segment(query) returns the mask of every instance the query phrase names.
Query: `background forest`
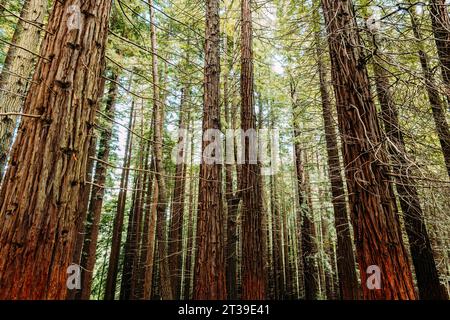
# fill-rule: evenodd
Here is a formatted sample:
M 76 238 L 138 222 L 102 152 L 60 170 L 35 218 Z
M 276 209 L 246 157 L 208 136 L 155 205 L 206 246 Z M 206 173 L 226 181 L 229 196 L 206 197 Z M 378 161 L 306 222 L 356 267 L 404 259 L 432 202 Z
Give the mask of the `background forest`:
M 65 0 L 0 0 L 0 299 L 206 299 L 444 299 L 450 294 L 450 21 L 448 1 L 332 0 L 239 0 Z M 266 163 L 205 163 L 202 154 L 213 139 L 204 139 L 206 129 L 230 130 L 268 129 L 268 144 L 259 150 L 269 155 Z M 238 135 L 229 144 L 222 141 L 222 150 L 233 160 L 241 156 L 246 161 L 255 142 Z M 72 266 L 75 277 L 73 283 L 67 280 Z

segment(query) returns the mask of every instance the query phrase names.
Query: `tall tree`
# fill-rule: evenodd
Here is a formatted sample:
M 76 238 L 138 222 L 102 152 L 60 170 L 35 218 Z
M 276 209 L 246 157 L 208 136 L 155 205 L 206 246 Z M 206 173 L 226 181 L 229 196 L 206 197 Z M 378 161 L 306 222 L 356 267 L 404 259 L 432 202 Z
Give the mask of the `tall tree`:
M 308 198 L 308 177 L 304 167 L 305 163 L 304 159 L 306 156 L 301 144 L 302 135 L 300 125 L 300 102 L 298 96 L 297 82 L 291 77 L 290 84 L 290 90 L 291 98 L 294 129 L 294 151 L 295 169 L 297 186 L 297 212 L 298 230 L 300 257 L 301 261 L 300 263 L 303 267 L 303 279 L 304 283 L 305 299 L 310 300 L 318 299 L 320 291 L 318 280 L 319 273 L 316 256 L 317 251 L 316 234 L 312 210 Z
M 0 180 L 2 179 L 17 122 L 17 115 L 22 110 L 23 98 L 29 85 L 29 78 L 35 64 L 41 38 L 41 31 L 46 14 L 47 8 L 47 1 L 43 0 L 26 0 L 23 5 L 20 17 L 17 23 L 13 36 L 0 77 L 0 118 Z
M 195 223 L 195 207 L 196 209 L 195 200 L 195 196 L 194 196 L 196 180 L 194 176 L 194 168 L 193 164 L 194 158 L 194 140 L 192 137 L 190 152 L 191 150 L 190 161 L 190 166 L 189 189 L 189 212 L 187 224 L 188 228 L 186 233 L 187 237 L 185 253 L 185 266 L 184 287 L 183 298 L 188 301 L 191 297 L 191 291 L 193 280 L 193 271 L 194 251 L 195 241 L 194 237 Z M 193 127 L 193 121 L 191 120 L 190 127 Z
M 200 168 L 197 232 L 197 248 L 194 279 L 195 283 L 193 296 L 195 300 L 208 299 L 226 299 L 225 265 L 224 246 L 224 214 L 222 196 L 222 166 L 220 161 L 211 160 L 209 156 L 213 158 L 219 156 L 219 150 L 215 150 L 208 154 L 207 147 L 211 141 L 220 137 L 208 136 L 208 132 L 220 130 L 220 105 L 219 101 L 220 93 L 220 38 L 219 0 L 207 0 L 206 5 L 205 57 L 204 78 L 204 103 L 202 131 L 203 135 L 202 150 L 202 161 Z
M 280 300 L 282 299 L 285 291 L 284 283 L 283 256 L 283 250 L 281 233 L 282 231 L 281 213 L 279 200 L 278 195 L 279 191 L 277 187 L 277 174 L 270 177 L 271 208 L 272 222 L 272 231 L 273 247 L 272 251 L 273 261 L 273 269 L 274 291 L 274 298 Z
M 405 247 L 404 247 L 394 194 L 389 179 L 389 172 L 386 163 L 386 156 L 381 146 L 381 135 L 375 106 L 371 95 L 368 76 L 355 19 L 352 1 L 348 0 L 341 1 L 321 0 L 326 22 L 330 54 L 332 65 L 332 76 L 338 113 L 340 131 L 343 141 L 343 155 L 345 164 L 350 211 L 354 228 L 358 262 L 360 270 L 364 299 L 415 299 L 414 285 Z M 378 274 L 381 278 L 380 287 L 375 279 Z
M 111 243 L 111 250 L 109 258 L 107 277 L 105 287 L 105 293 L 104 300 L 114 300 L 116 291 L 117 278 L 119 267 L 119 260 L 125 211 L 126 199 L 128 184 L 130 170 L 129 169 L 131 161 L 131 156 L 133 141 L 133 135 L 132 133 L 134 125 L 134 105 L 135 103 L 133 99 L 129 118 L 128 129 L 124 155 L 123 166 L 120 184 L 120 189 L 118 197 L 118 202 L 116 212 L 113 223 L 113 227 Z M 131 78 L 130 80 L 130 88 L 131 86 Z
M 167 203 L 165 177 L 163 159 L 163 126 L 164 104 L 160 95 L 160 86 L 158 66 L 158 56 L 157 37 L 155 23 L 153 0 L 149 0 L 151 44 L 152 59 L 153 100 L 154 122 L 154 149 L 155 169 L 156 180 L 158 187 L 157 222 L 157 230 L 156 234 L 159 257 L 160 287 L 163 300 L 171 300 L 173 297 L 168 260 L 166 259 L 167 251 L 167 244 L 165 240 L 165 227 Z
M 247 139 L 245 136 L 241 138 L 243 146 L 242 150 L 243 154 L 242 158 L 243 162 L 241 170 L 241 186 L 240 184 L 242 203 L 242 299 L 256 300 L 265 298 L 265 286 L 266 282 L 265 267 L 265 261 L 263 261 L 264 243 L 263 215 L 261 194 L 259 177 L 260 173 L 260 166 L 252 161 L 253 155 L 249 154 L 253 148 L 251 138 Z M 241 128 L 244 133 L 250 132 L 250 136 L 256 133 L 256 118 L 254 109 L 253 46 L 251 0 L 241 0 L 241 7 L 241 117 Z
M 75 222 L 79 213 L 79 196 L 86 187 L 84 181 L 88 159 L 89 135 L 92 130 L 99 98 L 99 80 L 102 74 L 111 0 L 102 0 L 95 3 L 91 1 L 77 1 L 55 2 L 48 24 L 49 32 L 45 36 L 41 51 L 41 58 L 37 66 L 29 92 L 25 101 L 24 112 L 40 118 L 24 117 L 12 150 L 10 163 L 0 193 L 0 219 L 3 229 L 0 238 L 0 299 L 63 299 L 66 295 L 67 269 L 72 261 L 77 229 Z M 79 24 L 74 26 L 66 22 L 72 17 L 69 6 L 80 5 Z
M 232 300 L 237 299 L 237 245 L 238 241 L 237 232 L 237 217 L 239 208 L 240 198 L 239 192 L 235 192 L 233 185 L 233 174 L 236 170 L 236 166 L 227 162 L 225 165 L 225 195 L 227 206 L 227 233 L 226 256 L 226 267 L 227 289 L 228 298 Z M 236 130 L 236 106 L 232 103 L 230 107 L 230 97 L 232 94 L 229 83 L 233 65 L 233 40 L 231 36 L 226 35 L 224 41 L 224 51 L 226 54 L 226 70 L 223 77 L 223 99 L 225 118 L 228 130 Z M 233 135 L 233 143 L 225 144 L 225 154 L 232 159 L 236 160 L 236 150 L 235 139 Z
M 332 198 L 332 202 L 334 210 L 336 234 L 337 234 L 337 267 L 339 282 L 340 295 L 343 300 L 351 300 L 359 298 L 359 294 L 355 260 L 353 250 L 349 219 L 347 209 L 345 192 L 339 153 L 336 129 L 333 117 L 331 98 L 328 90 L 326 68 L 324 62 L 325 49 L 324 51 L 321 44 L 320 17 L 319 12 L 317 7 L 315 17 L 315 41 L 317 57 L 316 61 L 318 70 L 321 98 L 322 112 L 327 150 L 328 172 L 331 185 Z
M 143 182 L 146 178 L 144 173 L 142 172 L 144 164 L 147 158 L 148 149 L 145 147 L 148 145 L 144 143 L 143 124 L 143 111 L 141 108 L 141 145 L 144 145 L 144 149 L 141 149 L 138 155 L 137 162 L 138 170 L 135 174 L 134 178 L 135 182 L 132 197 L 132 202 L 129 214 L 128 221 L 127 235 L 125 244 L 124 253 L 123 269 L 121 282 L 120 299 L 125 300 L 135 299 L 138 280 L 139 275 L 138 271 L 139 255 L 139 247 L 141 234 L 142 208 Z
M 154 189 L 154 175 L 152 171 L 154 171 L 154 160 L 152 158 L 147 169 L 151 169 L 148 175 L 145 205 L 145 215 L 142 236 L 142 240 L 140 252 L 140 265 L 141 269 L 140 274 L 140 280 L 141 282 L 139 290 L 140 298 L 146 300 L 150 298 L 151 291 L 154 261 L 155 234 L 156 218 L 157 218 L 156 213 L 157 193 L 156 186 Z M 149 146 L 148 145 L 150 151 L 150 144 Z

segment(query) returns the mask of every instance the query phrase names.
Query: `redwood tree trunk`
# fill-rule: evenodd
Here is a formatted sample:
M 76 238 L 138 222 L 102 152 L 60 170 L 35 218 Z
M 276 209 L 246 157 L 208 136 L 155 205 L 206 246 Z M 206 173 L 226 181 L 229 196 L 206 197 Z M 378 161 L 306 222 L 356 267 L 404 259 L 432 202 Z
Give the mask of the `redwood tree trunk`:
M 337 267 L 339 282 L 340 298 L 346 300 L 354 300 L 359 299 L 359 292 L 355 259 L 353 250 L 349 219 L 347 209 L 343 178 L 342 177 L 342 169 L 339 157 L 338 143 L 336 130 L 332 113 L 331 100 L 327 84 L 327 80 L 326 69 L 322 58 L 324 51 L 321 47 L 320 42 L 320 30 L 316 30 L 316 39 L 317 64 L 319 76 L 323 118 L 326 144 L 327 148 L 328 172 L 330 178 L 333 209 L 334 207 L 335 224 L 337 239 Z
M 263 214 L 259 175 L 260 175 L 260 166 L 256 163 L 251 163 L 250 146 L 251 141 L 243 137 L 243 162 L 241 170 L 242 226 L 242 294 L 241 298 L 245 300 L 258 300 L 265 299 L 265 289 L 266 285 L 265 268 L 265 261 L 263 260 L 264 244 Z M 241 127 L 244 132 L 251 130 L 256 130 L 256 122 L 254 109 L 253 68 L 252 27 L 251 0 L 241 0 Z
M 152 199 L 147 200 L 147 215 L 151 214 L 149 225 L 148 237 L 146 252 L 145 274 L 144 278 L 143 293 L 143 299 L 147 300 L 151 298 L 152 294 L 153 282 L 154 282 L 153 275 L 154 266 L 156 265 L 155 261 L 156 251 L 156 234 L 157 212 L 156 208 L 157 204 L 158 191 L 156 182 L 154 186 L 152 197 Z M 153 164 L 150 168 L 154 168 Z M 154 163 L 152 159 L 152 164 Z
M 13 45 L 9 47 L 3 68 L 0 77 L 0 114 L 18 113 L 22 110 L 23 97 L 26 93 L 29 84 L 28 79 L 31 74 L 37 57 L 32 52 L 38 52 L 41 32 L 38 26 L 42 27 L 47 11 L 47 1 L 43 0 L 26 0 L 23 5 L 20 17 L 17 23 L 16 27 L 12 40 Z M 16 115 L 0 116 L 0 182 L 3 176 L 18 117 Z M 29 21 L 33 23 L 26 22 L 24 21 Z
M 364 299 L 415 299 L 414 286 L 406 250 L 403 243 L 397 208 L 386 164 L 386 155 L 381 145 L 381 135 L 375 106 L 371 95 L 366 66 L 361 51 L 361 46 L 354 15 L 352 1 L 348 0 L 339 1 L 329 0 L 322 0 L 328 35 L 333 78 L 340 130 L 343 140 L 343 154 L 345 165 L 350 208 L 354 229 L 357 253 Z M 367 273 L 372 265 L 379 268 L 381 281 L 379 289 L 372 277 L 367 281 L 372 274 Z
M 197 233 L 197 248 L 195 270 L 194 299 L 222 300 L 226 298 L 224 243 L 224 223 L 222 193 L 222 164 L 218 163 L 207 163 L 207 158 L 203 156 L 200 168 Z M 203 134 L 210 129 L 220 130 L 220 106 L 219 102 L 220 92 L 219 82 L 220 78 L 220 55 L 219 51 L 220 41 L 219 0 L 207 0 L 206 5 L 206 16 L 204 86 Z M 204 151 L 211 141 L 202 141 L 202 152 Z
M 4 226 L 0 238 L 0 299 L 65 299 L 67 292 L 67 269 L 71 264 L 78 230 L 76 223 L 80 208 L 79 196 L 87 186 L 84 182 L 92 131 L 99 97 L 99 85 L 104 65 L 104 56 L 111 0 L 81 1 L 81 14 L 80 29 L 68 29 L 69 7 L 79 1 L 55 2 L 47 28 L 51 33 L 46 34 L 40 54 L 46 59 L 40 59 L 24 107 L 24 113 L 42 116 L 38 118 L 24 118 L 20 126 L 17 138 L 12 150 L 11 159 L 0 194 L 0 225 Z
M 301 136 L 299 118 L 299 103 L 297 93 L 297 86 L 294 80 L 291 80 L 290 85 L 294 129 L 294 146 L 295 168 L 297 187 L 297 231 L 299 251 L 299 259 L 298 263 L 303 266 L 303 283 L 305 300 L 316 300 L 319 296 L 319 272 L 315 255 L 317 251 L 317 248 L 314 222 L 312 218 L 312 210 L 307 198 L 307 175 L 304 169 L 304 164 L 303 160 L 304 154 L 301 144 Z

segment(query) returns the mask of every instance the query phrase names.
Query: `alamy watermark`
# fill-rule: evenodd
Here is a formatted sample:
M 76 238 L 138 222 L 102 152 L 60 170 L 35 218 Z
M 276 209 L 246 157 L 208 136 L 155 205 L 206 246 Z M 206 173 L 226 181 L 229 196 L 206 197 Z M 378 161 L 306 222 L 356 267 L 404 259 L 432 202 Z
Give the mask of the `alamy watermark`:
M 281 157 L 279 144 L 280 138 L 280 134 L 278 129 L 259 129 L 261 130 L 250 129 L 245 131 L 240 129 L 237 130 L 229 129 L 224 132 L 217 129 L 209 129 L 204 131 L 202 141 L 205 146 L 201 153 L 200 162 L 208 165 L 221 164 L 234 165 L 251 164 L 260 165 L 262 175 L 273 175 L 278 173 L 281 163 Z M 188 158 L 185 155 L 189 147 L 189 142 L 192 141 L 192 134 L 186 129 L 179 129 L 178 135 L 179 141 L 172 151 L 172 158 L 176 164 L 183 164 L 188 162 Z
M 366 285 L 369 290 L 380 290 L 381 288 L 381 271 L 378 265 L 372 265 L 367 268 L 366 272 L 368 276 L 366 281 Z
M 80 290 L 81 288 L 81 268 L 80 266 L 76 264 L 71 264 L 67 269 L 68 279 L 67 277 L 66 285 L 69 290 Z

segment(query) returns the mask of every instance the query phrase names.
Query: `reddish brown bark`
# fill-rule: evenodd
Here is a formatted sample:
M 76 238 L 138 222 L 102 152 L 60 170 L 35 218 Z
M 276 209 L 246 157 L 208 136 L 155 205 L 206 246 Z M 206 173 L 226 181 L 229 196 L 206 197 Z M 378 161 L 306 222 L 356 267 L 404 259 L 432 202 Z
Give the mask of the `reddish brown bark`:
M 157 252 L 156 251 L 156 234 L 157 212 L 157 206 L 158 188 L 152 173 L 149 178 L 148 192 L 146 201 L 145 218 L 143 237 L 141 248 L 141 272 L 142 290 L 140 298 L 148 301 L 152 296 L 153 292 L 152 291 L 154 283 L 153 274 L 154 276 L 154 269 L 157 264 L 155 261 Z M 149 167 L 154 171 L 154 162 L 153 158 Z M 153 185 L 153 191 L 149 192 Z
M 296 167 L 298 186 L 298 204 L 301 212 L 302 222 L 301 229 L 302 251 L 303 262 L 304 280 L 305 300 L 315 300 L 319 298 L 320 291 L 319 286 L 319 273 L 316 256 L 317 252 L 316 234 L 313 216 L 312 204 L 310 200 L 310 192 L 307 193 L 309 180 L 303 166 L 303 152 L 299 144 L 295 143 L 295 153 Z M 295 137 L 299 137 L 298 132 Z
M 368 77 L 355 20 L 352 1 L 347 0 L 341 1 L 321 0 L 326 22 L 332 67 L 332 72 L 340 130 L 343 140 L 343 154 L 345 165 L 350 208 L 353 224 L 364 299 L 415 299 L 414 286 L 406 250 L 403 243 L 394 194 L 389 179 L 389 172 L 386 163 L 386 155 L 381 145 L 381 135 L 375 106 L 371 95 Z M 380 269 L 381 285 L 380 289 L 374 289 L 367 284 L 368 275 L 367 271 L 370 266 L 376 266 Z
M 243 138 L 243 154 L 242 158 L 244 162 L 241 167 L 241 177 L 242 221 L 242 293 L 241 298 L 247 300 L 254 300 L 265 299 L 265 288 L 266 284 L 265 267 L 265 261 L 263 261 L 264 243 L 263 215 L 259 175 L 260 175 L 260 169 L 259 165 L 251 162 L 252 157 L 249 153 L 251 148 L 249 139 Z M 251 0 L 242 0 L 241 5 L 241 127 L 244 133 L 250 130 L 256 130 L 256 119 L 254 110 L 253 67 L 252 26 Z
M 325 137 L 327 148 L 328 172 L 331 185 L 332 201 L 335 219 L 334 218 L 337 237 L 337 269 L 339 281 L 340 298 L 346 300 L 354 300 L 359 298 L 359 291 L 356 270 L 356 265 L 353 250 L 349 219 L 347 209 L 343 178 L 342 177 L 342 169 L 339 156 L 337 136 L 336 129 L 332 113 L 331 100 L 327 84 L 327 77 L 323 59 L 324 50 L 322 50 L 320 43 L 320 29 L 316 33 L 317 68 L 319 72 L 319 76 L 322 108 L 322 114 L 324 123 Z
M 46 34 L 41 51 L 43 58 L 38 63 L 24 107 L 24 113 L 41 115 L 40 119 L 32 118 L 23 119 L 11 155 L 11 160 L 0 194 L 0 205 L 2 232 L 0 236 L 0 299 L 65 299 L 67 291 L 67 269 L 72 261 L 78 228 L 75 224 L 80 211 L 79 196 L 87 186 L 84 182 L 93 125 L 99 97 L 99 82 L 104 66 L 104 55 L 111 1 L 102 0 L 95 2 L 82 0 L 80 29 L 69 29 L 67 21 L 70 17 L 68 7 L 80 2 L 75 1 L 55 2 L 47 27 L 50 32 Z
M 200 166 L 199 196 L 197 230 L 197 249 L 195 266 L 194 289 L 193 297 L 197 300 L 204 299 L 226 299 L 224 240 L 224 214 L 222 196 L 222 165 L 218 163 L 207 163 L 208 159 L 202 155 L 202 162 Z M 220 90 L 219 84 L 220 76 L 220 58 L 219 53 L 220 41 L 219 0 L 207 0 L 206 5 L 205 62 L 203 126 L 203 133 L 210 129 L 220 129 L 220 106 L 219 102 Z M 202 146 L 203 151 L 213 141 L 203 141 Z

